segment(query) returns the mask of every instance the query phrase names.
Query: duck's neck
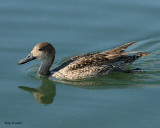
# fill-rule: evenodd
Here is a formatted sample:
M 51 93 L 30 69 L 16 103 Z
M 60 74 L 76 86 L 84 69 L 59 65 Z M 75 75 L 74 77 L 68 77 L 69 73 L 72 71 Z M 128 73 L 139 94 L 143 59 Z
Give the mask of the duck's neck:
M 39 68 L 38 73 L 39 75 L 48 76 L 50 75 L 50 71 L 49 70 L 53 62 L 54 58 L 52 59 L 42 60 L 41 64 Z

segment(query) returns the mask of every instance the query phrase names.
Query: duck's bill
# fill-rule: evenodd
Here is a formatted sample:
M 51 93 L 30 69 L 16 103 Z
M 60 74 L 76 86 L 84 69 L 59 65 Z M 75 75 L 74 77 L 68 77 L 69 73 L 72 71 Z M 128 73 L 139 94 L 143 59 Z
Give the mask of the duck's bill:
M 19 61 L 17 64 L 20 64 L 18 65 L 26 63 L 35 59 L 37 58 L 33 57 L 34 56 L 30 53 L 27 57 Z

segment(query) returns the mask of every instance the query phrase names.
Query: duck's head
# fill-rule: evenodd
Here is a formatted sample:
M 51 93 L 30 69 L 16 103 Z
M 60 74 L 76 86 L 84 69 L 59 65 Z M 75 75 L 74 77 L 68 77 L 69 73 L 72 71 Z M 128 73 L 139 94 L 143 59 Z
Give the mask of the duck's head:
M 49 60 L 47 61 L 52 60 L 52 63 L 55 56 L 55 51 L 54 47 L 49 43 L 47 42 L 43 42 L 38 44 L 37 44 L 30 53 L 27 57 L 19 61 L 17 64 L 22 64 L 26 63 L 35 59 L 39 59 L 43 61 L 47 60 Z

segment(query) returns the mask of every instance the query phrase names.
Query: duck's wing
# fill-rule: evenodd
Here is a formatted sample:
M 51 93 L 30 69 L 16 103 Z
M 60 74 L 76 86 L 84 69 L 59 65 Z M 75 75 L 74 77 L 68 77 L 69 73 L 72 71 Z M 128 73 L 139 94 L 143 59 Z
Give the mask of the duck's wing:
M 81 55 L 76 56 L 71 58 L 67 60 L 58 67 L 55 69 L 59 69 L 64 67 L 77 60 L 84 57 L 87 58 L 89 57 L 90 58 L 94 57 L 92 58 L 94 58 L 96 62 L 98 61 L 95 59 L 102 60 L 100 59 L 104 60 L 112 58 L 117 58 L 117 56 L 121 56 L 118 54 L 120 54 L 131 45 L 135 43 L 136 43 L 136 41 L 132 41 L 130 42 L 125 44 L 109 51 L 104 52 L 99 54 L 100 53 L 89 53 Z M 89 62 L 89 59 L 86 60 Z M 94 62 L 93 60 L 92 62 Z
M 59 66 L 51 70 L 51 74 L 65 67 L 71 63 L 72 63 L 77 60 L 84 57 L 92 56 L 98 53 L 86 53 L 88 54 L 79 55 L 71 58 L 65 61 Z
M 103 52 L 103 54 L 120 54 L 125 51 L 128 47 L 135 43 L 136 43 L 136 41 L 132 41 L 130 42 L 125 44 L 113 49 L 109 51 Z
M 114 54 L 107 56 L 103 54 L 98 53 L 96 54 L 91 55 L 86 57 L 83 57 L 78 59 L 73 62 L 72 62 L 66 67 L 70 70 L 76 70 L 81 69 L 86 67 L 90 67 L 92 68 L 93 66 L 97 66 L 97 68 L 102 68 L 109 67 L 116 70 L 117 69 L 123 69 L 130 65 L 131 64 L 136 60 L 141 57 L 146 55 L 147 54 L 149 53 L 141 52 L 137 52 L 136 55 Z
M 96 53 L 98 54 L 94 54 L 87 56 L 81 57 L 76 60 L 68 65 L 68 69 L 73 70 L 74 70 L 87 67 L 96 66 L 101 66 L 101 65 L 109 60 L 110 59 L 106 57 L 102 54 L 100 54 Z

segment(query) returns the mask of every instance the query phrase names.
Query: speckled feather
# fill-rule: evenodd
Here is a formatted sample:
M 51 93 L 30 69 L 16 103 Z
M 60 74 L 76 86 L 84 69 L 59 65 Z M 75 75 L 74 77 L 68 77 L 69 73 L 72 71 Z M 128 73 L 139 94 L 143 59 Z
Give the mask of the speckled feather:
M 135 41 L 131 41 L 133 42 L 130 42 L 114 49 L 112 49 L 112 50 L 101 53 L 89 53 L 73 57 L 65 61 L 63 64 L 56 68 L 51 71 L 53 71 L 58 70 L 75 61 L 79 59 L 83 58 L 82 61 L 78 62 L 80 63 L 75 62 L 75 66 L 76 64 L 78 65 L 70 68 L 73 69 L 75 68 L 73 67 L 77 67 L 77 68 L 81 66 L 82 68 L 82 66 L 86 66 L 87 64 L 89 65 L 93 63 L 98 64 L 98 62 L 101 62 L 101 64 L 104 62 L 109 61 L 107 60 L 113 59 L 119 56 L 121 56 L 121 53 L 127 48 L 131 45 L 137 42 Z
M 118 70 L 122 70 L 129 66 L 131 64 L 140 57 L 141 57 L 147 54 L 148 53 L 140 52 L 133 52 L 123 53 L 126 48 L 135 43 L 135 41 L 128 43 L 112 50 L 100 53 L 90 53 L 78 56 L 71 58 L 63 63 L 61 66 L 57 67 L 57 73 L 56 70 L 52 70 L 52 71 L 56 72 L 51 76 L 53 76 L 60 79 L 71 79 L 71 80 L 75 79 L 79 79 L 97 76 L 104 74 L 107 74 L 113 71 Z M 127 54 L 132 54 L 130 53 L 136 53 L 136 55 L 129 55 Z

